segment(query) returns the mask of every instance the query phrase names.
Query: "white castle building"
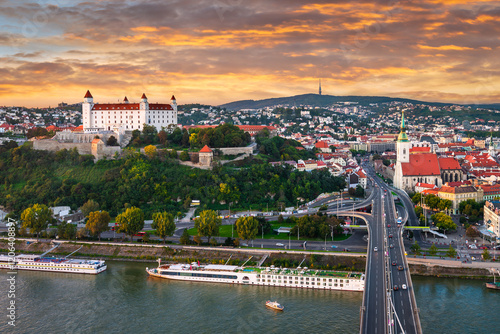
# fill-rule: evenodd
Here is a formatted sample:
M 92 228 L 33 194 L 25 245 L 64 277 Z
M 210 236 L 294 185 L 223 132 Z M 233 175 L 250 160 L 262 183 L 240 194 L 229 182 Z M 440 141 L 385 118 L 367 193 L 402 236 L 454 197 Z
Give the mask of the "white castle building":
M 144 124 L 155 126 L 158 131 L 165 127 L 177 124 L 177 103 L 174 95 L 171 99 L 171 104 L 150 104 L 145 94 L 142 95 L 140 103 L 130 103 L 125 96 L 123 103 L 107 104 L 94 103 L 92 94 L 88 90 L 84 97 L 84 101 L 82 105 L 83 129 L 85 133 L 98 133 L 102 131 L 114 131 L 118 133 L 122 133 L 126 131 L 142 130 Z

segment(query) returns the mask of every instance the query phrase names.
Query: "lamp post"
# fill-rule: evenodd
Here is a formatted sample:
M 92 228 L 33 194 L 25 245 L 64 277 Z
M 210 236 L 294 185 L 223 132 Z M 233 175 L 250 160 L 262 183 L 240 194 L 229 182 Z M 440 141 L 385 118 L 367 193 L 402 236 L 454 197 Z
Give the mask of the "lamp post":
M 231 224 L 232 228 L 232 237 L 231 237 L 233 240 L 234 236 L 234 222 Z M 229 203 L 229 219 L 231 219 L 230 209 L 231 203 Z

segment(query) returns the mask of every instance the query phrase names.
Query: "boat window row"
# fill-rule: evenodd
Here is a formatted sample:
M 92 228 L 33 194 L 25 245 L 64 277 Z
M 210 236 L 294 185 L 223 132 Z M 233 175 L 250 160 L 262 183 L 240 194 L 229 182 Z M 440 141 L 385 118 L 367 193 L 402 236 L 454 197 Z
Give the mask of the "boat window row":
M 325 282 L 344 283 L 348 284 L 349 280 L 327 278 L 311 277 L 300 277 L 300 282 L 305 280 L 306 282 L 310 281 Z M 271 279 L 276 280 L 276 279 L 280 280 L 283 279 L 286 283 L 287 278 L 291 283 L 293 279 L 297 282 L 299 280 L 299 276 L 288 276 L 268 275 L 257 275 L 257 278 L 263 278 L 264 282 L 266 277 L 268 281 Z
M 308 285 L 327 286 L 327 283 L 325 282 L 322 283 L 318 281 L 319 282 L 307 281 L 302 281 L 301 280 L 300 285 Z M 257 279 L 258 283 L 262 282 L 263 283 L 282 284 L 282 281 L 282 280 L 261 279 Z M 343 283 L 332 283 L 328 283 L 328 286 L 341 287 L 345 286 L 344 285 Z M 298 286 L 299 282 L 297 281 L 293 282 L 292 280 L 288 281 L 284 280 L 283 284 L 297 284 Z
M 161 273 L 162 275 L 177 276 L 201 277 L 206 278 L 214 278 L 229 279 L 233 279 L 233 280 L 237 279 L 237 275 L 228 275 L 210 274 L 200 273 L 180 272 L 182 273 L 176 272 L 172 272 L 162 271 Z

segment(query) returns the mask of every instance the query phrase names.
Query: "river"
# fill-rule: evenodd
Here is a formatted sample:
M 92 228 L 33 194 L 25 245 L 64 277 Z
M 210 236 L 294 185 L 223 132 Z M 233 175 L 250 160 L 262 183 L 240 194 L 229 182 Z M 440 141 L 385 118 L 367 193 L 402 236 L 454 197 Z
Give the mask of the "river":
M 178 282 L 148 277 L 144 270 L 146 266 L 155 266 L 155 263 L 143 263 L 108 261 L 108 270 L 98 276 L 55 273 L 19 271 L 16 278 L 16 328 L 7 324 L 6 307 L 11 299 L 6 295 L 8 286 L 4 278 L 0 286 L 0 309 L 4 314 L 0 328 L 1 333 L 213 333 L 359 333 L 359 314 L 363 293 L 355 292 L 323 291 L 202 283 Z M 500 305 L 500 291 L 485 290 L 483 281 L 414 277 L 415 294 L 421 311 L 421 321 L 424 333 L 498 333 L 498 312 Z M 285 305 L 285 312 L 277 312 L 266 308 L 264 304 L 267 299 L 276 300 Z M 7 270 L 1 270 L 2 277 L 7 277 Z

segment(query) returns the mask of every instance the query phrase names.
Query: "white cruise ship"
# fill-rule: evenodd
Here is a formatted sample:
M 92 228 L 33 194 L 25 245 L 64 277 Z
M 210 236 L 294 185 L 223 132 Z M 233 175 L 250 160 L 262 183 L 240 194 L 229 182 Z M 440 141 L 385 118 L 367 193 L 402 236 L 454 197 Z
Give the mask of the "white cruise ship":
M 107 266 L 103 260 L 89 260 L 73 259 L 49 257 L 44 257 L 40 255 L 18 255 L 14 257 L 10 257 L 5 255 L 0 255 L 0 268 L 14 270 L 25 270 L 46 271 L 66 273 L 93 274 L 98 274 L 106 270 Z
M 194 262 L 191 264 L 169 264 L 163 265 L 159 264 L 158 268 L 146 269 L 147 273 L 152 276 L 176 280 L 204 282 L 239 284 L 266 286 L 287 287 L 332 290 L 359 291 L 364 291 L 365 275 L 361 273 L 328 271 L 324 270 L 316 270 L 305 268 L 299 268 L 294 269 L 270 267 L 248 267 L 229 265 L 202 265 Z

